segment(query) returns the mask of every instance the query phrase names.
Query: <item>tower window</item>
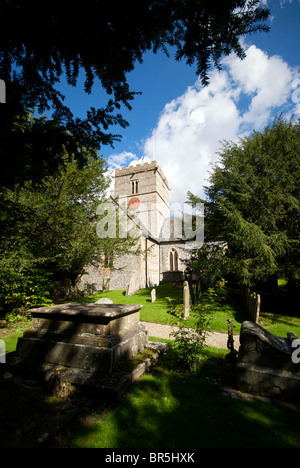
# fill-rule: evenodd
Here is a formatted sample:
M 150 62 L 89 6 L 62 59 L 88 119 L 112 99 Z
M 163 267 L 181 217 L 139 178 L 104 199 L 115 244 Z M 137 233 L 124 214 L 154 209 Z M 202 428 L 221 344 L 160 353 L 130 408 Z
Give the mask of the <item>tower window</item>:
M 172 271 L 177 271 L 178 269 L 178 253 L 176 249 L 172 248 L 169 253 L 169 270 Z
M 139 181 L 135 180 L 131 182 L 131 193 L 133 194 L 137 194 L 138 192 L 138 182 Z

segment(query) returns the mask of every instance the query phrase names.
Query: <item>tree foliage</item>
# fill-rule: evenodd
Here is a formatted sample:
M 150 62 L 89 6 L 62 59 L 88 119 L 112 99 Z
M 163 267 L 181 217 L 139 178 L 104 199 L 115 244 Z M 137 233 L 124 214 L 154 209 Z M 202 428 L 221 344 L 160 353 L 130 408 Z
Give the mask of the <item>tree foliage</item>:
M 126 252 L 134 247 L 134 240 L 126 238 L 100 239 L 96 231 L 98 206 L 106 200 L 108 187 L 110 182 L 103 159 L 94 159 L 85 148 L 86 163 L 83 167 L 65 151 L 58 171 L 37 181 L 28 180 L 13 187 L 3 187 L 0 192 L 0 307 L 11 310 L 27 309 L 29 306 L 42 305 L 48 302 L 51 288 L 51 281 L 69 278 L 73 280 L 84 271 L 84 267 L 94 262 L 104 261 L 104 256 Z M 44 132 L 48 134 L 46 126 L 51 130 L 56 123 L 39 118 L 35 118 L 28 114 L 27 121 L 22 122 L 24 132 L 30 132 L 34 127 L 37 138 L 43 139 Z M 27 150 L 29 155 L 36 152 L 35 141 L 28 140 Z M 74 138 L 71 145 L 77 145 Z M 45 139 L 44 144 L 49 140 Z
M 219 67 L 221 57 L 233 51 L 242 59 L 245 53 L 239 40 L 246 34 L 269 29 L 263 24 L 269 14 L 268 10 L 259 6 L 259 0 L 145 0 L 137 2 L 118 0 L 111 2 L 96 0 L 87 0 L 83 2 L 40 2 L 36 0 L 7 0 L 0 3 L 1 22 L 6 26 L 0 30 L 0 78 L 6 81 L 7 101 L 0 109 L 1 144 L 0 149 L 1 166 L 0 171 L 1 183 L 7 186 L 33 177 L 33 168 L 43 176 L 53 172 L 60 165 L 64 152 L 63 147 L 75 156 L 78 161 L 85 162 L 85 155 L 80 149 L 85 146 L 95 157 L 102 144 L 112 144 L 119 136 L 111 132 L 111 126 L 118 125 L 123 128 L 128 125 L 120 113 L 121 105 L 129 108 L 136 92 L 129 89 L 127 74 L 133 70 L 137 61 L 141 62 L 145 51 L 174 48 L 176 60 L 185 60 L 187 64 L 196 63 L 198 74 L 205 85 L 208 80 L 208 70 L 213 65 Z M 93 107 L 87 110 L 86 118 L 77 118 L 64 103 L 64 97 L 55 87 L 64 75 L 70 86 L 77 86 L 80 71 L 85 74 L 84 91 L 90 93 L 95 82 L 100 83 L 108 95 L 107 102 L 100 108 Z M 26 150 L 27 140 L 35 138 L 34 127 L 29 134 L 21 132 L 25 109 L 35 109 L 40 113 L 54 108 L 53 119 L 60 122 L 60 127 L 54 125 L 49 136 L 50 145 L 41 146 L 40 141 L 35 141 L 40 148 L 38 159 L 30 160 Z M 74 147 L 69 135 L 73 136 L 79 144 Z M 15 126 L 17 116 L 21 125 Z
M 283 275 L 293 283 L 299 278 L 300 238 L 299 234 L 300 196 L 300 134 L 299 123 L 279 117 L 262 132 L 254 131 L 251 135 L 240 140 L 238 144 L 224 142 L 220 157 L 210 177 L 210 185 L 205 188 L 206 196 L 205 234 L 207 240 L 216 240 L 222 237 L 228 244 L 225 254 L 226 263 L 222 260 L 228 270 L 241 284 L 252 286 L 272 275 Z M 197 198 L 190 193 L 190 201 L 194 203 Z

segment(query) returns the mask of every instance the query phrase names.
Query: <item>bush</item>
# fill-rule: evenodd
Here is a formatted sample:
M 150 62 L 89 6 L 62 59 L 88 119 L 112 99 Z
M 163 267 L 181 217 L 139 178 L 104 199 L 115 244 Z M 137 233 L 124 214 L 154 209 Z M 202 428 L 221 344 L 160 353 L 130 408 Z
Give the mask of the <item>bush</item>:
M 194 321 L 193 327 L 187 326 L 183 313 L 183 306 L 173 307 L 171 313 L 176 316 L 177 328 L 172 334 L 174 337 L 174 341 L 170 343 L 170 347 L 175 358 L 173 358 L 177 370 L 191 374 L 197 374 L 201 361 L 201 355 L 212 313 L 217 306 L 226 299 L 227 291 L 224 281 L 219 281 L 214 288 L 209 288 L 202 295 L 198 304 L 191 309 L 190 316 Z
M 50 278 L 52 275 L 39 268 L 30 269 L 26 268 L 18 268 L 12 265 L 7 266 L 0 269 L 0 306 L 5 315 L 6 320 L 12 322 L 27 317 L 29 308 L 53 304 L 49 297 L 52 284 Z

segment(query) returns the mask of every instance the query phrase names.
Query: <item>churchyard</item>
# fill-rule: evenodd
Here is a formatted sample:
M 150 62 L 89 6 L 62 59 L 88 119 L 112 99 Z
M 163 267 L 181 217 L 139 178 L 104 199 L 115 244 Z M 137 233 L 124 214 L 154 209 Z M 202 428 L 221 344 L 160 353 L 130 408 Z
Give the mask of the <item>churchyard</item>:
M 224 361 L 229 349 L 203 347 L 197 373 L 187 374 L 174 366 L 175 359 L 171 352 L 161 355 L 152 368 L 135 382 L 118 402 L 112 402 L 106 399 L 61 398 L 42 394 L 28 382 L 21 385 L 11 379 L 1 380 L 1 400 L 6 402 L 1 408 L 1 446 L 16 446 L 75 447 L 130 448 L 176 448 L 185 447 L 202 448 L 225 447 L 241 448 L 260 447 L 300 447 L 300 435 L 298 430 L 299 412 L 298 407 L 288 402 L 273 402 L 266 398 L 246 394 L 223 387 L 222 376 Z M 156 290 L 156 302 L 151 302 L 151 288 L 144 289 L 132 296 L 125 296 L 123 291 L 109 291 L 77 300 L 87 304 L 96 302 L 102 297 L 110 298 L 114 304 L 141 304 L 140 320 L 172 324 L 175 318 L 170 312 L 170 299 L 174 306 L 181 304 L 183 290 L 169 285 L 161 285 Z M 247 319 L 236 291 L 231 291 L 228 300 L 213 313 L 209 326 L 213 330 L 227 333 L 227 319 L 231 318 L 234 328 L 234 339 L 238 341 L 241 324 Z M 291 328 L 299 337 L 300 319 L 295 312 L 281 314 L 262 310 L 260 320 L 264 327 L 284 337 Z M 15 350 L 18 339 L 29 325 L 30 321 L 16 324 L 12 327 L 0 329 L 0 338 L 5 340 L 7 353 Z M 149 337 L 150 341 L 159 341 L 159 337 Z M 51 427 L 50 420 L 56 427 L 56 431 Z M 188 323 L 193 327 L 193 318 Z

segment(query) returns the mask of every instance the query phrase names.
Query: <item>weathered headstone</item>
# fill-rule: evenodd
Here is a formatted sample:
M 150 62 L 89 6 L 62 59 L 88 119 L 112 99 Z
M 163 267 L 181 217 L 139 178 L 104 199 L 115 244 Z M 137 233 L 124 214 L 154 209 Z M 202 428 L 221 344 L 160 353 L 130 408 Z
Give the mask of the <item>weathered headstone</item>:
M 113 304 L 113 301 L 109 298 L 104 297 L 102 298 L 101 298 L 94 302 L 94 304 Z
M 184 318 L 187 319 L 189 317 L 191 305 L 190 293 L 188 281 L 184 281 L 183 294 L 183 298 L 184 314 Z
M 0 364 L 6 362 L 6 346 L 4 340 L 1 340 L 0 338 Z
M 139 278 L 137 274 L 134 274 L 130 279 L 129 283 L 126 289 L 126 295 L 134 295 L 139 289 Z
M 6 103 L 6 85 L 4 80 L 0 79 L 0 103 Z
M 156 290 L 154 287 L 151 291 L 151 302 L 154 303 L 156 302 Z

